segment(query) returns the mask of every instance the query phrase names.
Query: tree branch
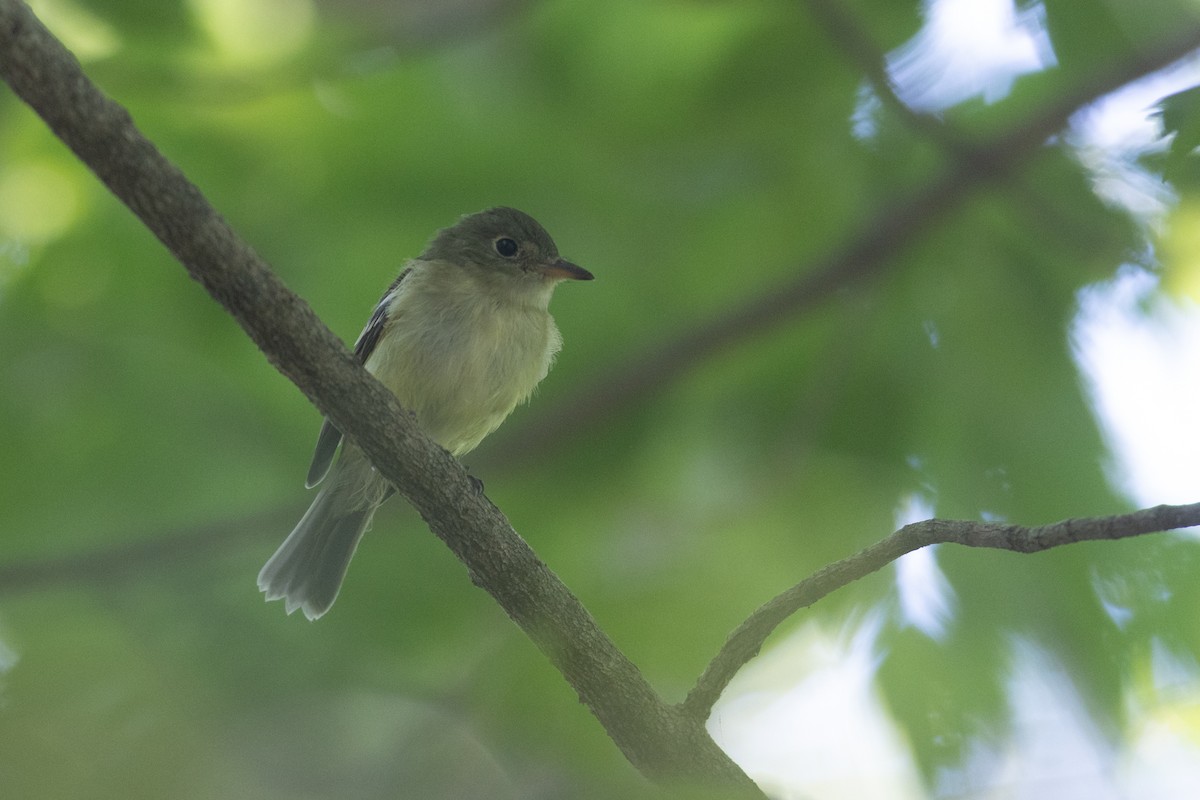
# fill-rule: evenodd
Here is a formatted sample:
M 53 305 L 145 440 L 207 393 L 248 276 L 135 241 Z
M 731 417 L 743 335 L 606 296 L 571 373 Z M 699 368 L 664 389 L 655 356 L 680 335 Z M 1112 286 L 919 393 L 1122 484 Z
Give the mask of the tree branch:
M 1171 36 L 1124 57 L 1114 56 L 1111 62 L 998 134 L 971 141 L 957 136 L 930 117 L 914 113 L 905 116 L 920 130 L 937 135 L 938 143 L 950 146 L 951 155 L 946 170 L 920 185 L 893 196 L 868 215 L 829 252 L 795 268 L 793 280 L 776 283 L 681 333 L 650 338 L 661 343 L 639 354 L 624 355 L 608 370 L 597 370 L 594 378 L 578 384 L 523 425 L 511 426 L 501 434 L 505 464 L 535 460 L 550 449 L 590 429 L 600 428 L 718 353 L 755 338 L 832 298 L 840 291 L 881 274 L 902 251 L 982 189 L 1007 180 L 1034 157 L 1079 109 L 1139 78 L 1166 67 L 1200 48 L 1200 27 L 1182 24 Z M 826 0 L 818 0 L 809 6 L 818 13 L 834 6 Z M 857 43 L 850 45 L 855 53 L 865 45 Z M 818 17 L 835 26 L 841 22 Z
M 150 535 L 132 536 L 126 541 L 95 548 L 83 553 L 75 552 L 52 557 L 33 558 L 0 565 L 0 597 L 8 597 L 65 582 L 77 584 L 108 585 L 144 577 L 152 566 L 174 561 L 191 561 L 198 556 L 207 557 L 224 551 L 230 543 L 251 541 L 248 531 L 279 530 L 296 520 L 297 509 L 289 506 L 236 519 L 208 522 Z
M 734 630 L 701 675 L 681 706 L 687 714 L 706 720 L 716 701 L 740 668 L 758 653 L 765 641 L 788 617 L 839 589 L 889 564 L 905 554 L 932 544 L 953 543 L 966 546 L 1006 550 L 1019 553 L 1034 553 L 1065 545 L 1086 541 L 1119 539 L 1200 525 L 1200 503 L 1179 506 L 1161 505 L 1127 514 L 1105 517 L 1070 519 L 1039 527 L 995 523 L 931 519 L 907 525 L 884 539 L 853 555 L 829 565 L 762 605 Z
M 854 67 L 861 71 L 883 105 L 905 121 L 909 127 L 939 145 L 950 155 L 961 155 L 961 148 L 968 145 L 959 132 L 937 117 L 914 109 L 900 98 L 888 70 L 887 61 L 882 50 L 873 39 L 853 10 L 838 0 L 803 0 L 808 12 L 821 27 L 829 38 L 844 54 Z
M 689 781 L 723 785 L 748 796 L 763 796 L 745 774 L 718 748 L 700 722 L 664 702 L 564 584 L 541 562 L 495 506 L 474 489 L 461 465 L 421 432 L 391 393 L 369 375 L 300 298 L 293 294 L 209 204 L 200 191 L 137 130 L 127 112 L 90 83 L 78 63 L 19 0 L 0 0 L 0 76 L 146 225 L 205 289 L 233 316 L 276 368 L 291 380 L 365 452 L 377 468 L 399 489 L 467 568 L 472 581 L 488 591 L 562 673 L 632 764 L 648 777 L 659 782 Z

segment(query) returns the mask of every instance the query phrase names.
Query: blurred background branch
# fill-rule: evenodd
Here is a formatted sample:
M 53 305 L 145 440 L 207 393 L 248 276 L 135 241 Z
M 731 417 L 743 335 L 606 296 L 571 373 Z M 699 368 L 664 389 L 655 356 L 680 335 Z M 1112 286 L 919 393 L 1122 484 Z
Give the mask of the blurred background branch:
M 1126 58 L 1114 58 L 1094 73 L 997 133 L 970 141 L 952 136 L 954 156 L 947 168 L 923 184 L 896 194 L 841 237 L 841 243 L 826 254 L 796 268 L 792 279 L 767 287 L 683 331 L 661 334 L 649 347 L 615 360 L 614 365 L 583 381 L 527 423 L 503 429 L 496 437 L 503 444 L 486 451 L 506 464 L 529 463 L 591 431 L 610 426 L 615 418 L 658 393 L 715 355 L 751 341 L 835 298 L 839 292 L 884 273 L 915 240 L 960 208 L 975 193 L 997 183 L 1015 180 L 1020 172 L 1079 111 L 1105 95 L 1181 59 L 1200 48 L 1200 26 L 1175 30 L 1171 36 Z M 831 29 L 840 30 L 852 55 L 873 65 L 872 52 L 846 14 L 816 0 L 810 4 Z M 924 115 L 904 113 L 925 134 L 935 136 L 941 145 L 948 141 L 941 124 Z M 908 108 L 896 98 L 888 104 L 901 110 Z M 879 68 L 860 64 L 872 75 L 879 76 Z
M 9 597 L 23 593 L 61 588 L 63 584 L 95 585 L 105 587 L 125 582 L 142 580 L 161 574 L 164 568 L 194 568 L 197 559 L 224 558 L 232 548 L 248 553 L 248 544 L 258 540 L 273 541 L 277 531 L 287 527 L 304 510 L 291 506 L 284 506 L 277 509 L 252 514 L 241 518 L 207 521 L 180 529 L 160 530 L 82 552 L 12 561 L 0 565 L 0 597 Z

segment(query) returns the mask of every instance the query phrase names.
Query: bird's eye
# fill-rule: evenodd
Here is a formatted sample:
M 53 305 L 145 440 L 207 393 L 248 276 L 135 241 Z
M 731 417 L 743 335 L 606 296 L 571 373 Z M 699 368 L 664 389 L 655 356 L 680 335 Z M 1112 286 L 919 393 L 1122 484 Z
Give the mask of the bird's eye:
M 515 256 L 519 248 L 517 244 L 512 238 L 502 237 L 495 240 L 494 245 L 496 252 L 503 257 L 508 258 Z

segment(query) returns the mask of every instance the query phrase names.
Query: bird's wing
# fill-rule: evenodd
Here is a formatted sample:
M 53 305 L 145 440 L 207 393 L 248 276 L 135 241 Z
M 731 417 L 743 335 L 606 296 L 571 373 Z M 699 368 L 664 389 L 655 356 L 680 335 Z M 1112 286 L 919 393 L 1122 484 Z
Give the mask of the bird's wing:
M 305 484 L 307 488 L 312 488 L 321 482 L 328 472 L 337 449 L 342 437 L 342 433 L 327 417 L 323 422 L 319 433 L 313 457 L 306 478 Z
M 388 305 L 403 280 L 411 272 L 411 268 L 402 271 L 381 298 L 367 324 L 356 341 L 353 352 L 360 362 L 365 365 L 378 344 L 388 321 Z M 343 434 L 327 417 L 322 425 L 306 480 L 306 487 L 311 488 L 320 483 L 328 472 Z

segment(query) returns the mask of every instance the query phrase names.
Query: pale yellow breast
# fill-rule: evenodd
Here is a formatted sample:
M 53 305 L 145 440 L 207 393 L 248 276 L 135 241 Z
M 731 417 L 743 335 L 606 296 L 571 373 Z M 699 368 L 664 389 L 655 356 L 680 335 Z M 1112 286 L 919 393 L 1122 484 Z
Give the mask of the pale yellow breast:
M 530 304 L 485 298 L 466 276 L 432 272 L 408 276 L 390 305 L 388 327 L 365 366 L 396 394 L 404 406 L 414 412 L 421 427 L 438 443 L 456 456 L 470 451 L 528 397 L 547 373 L 562 340 L 547 309 L 549 293 Z

